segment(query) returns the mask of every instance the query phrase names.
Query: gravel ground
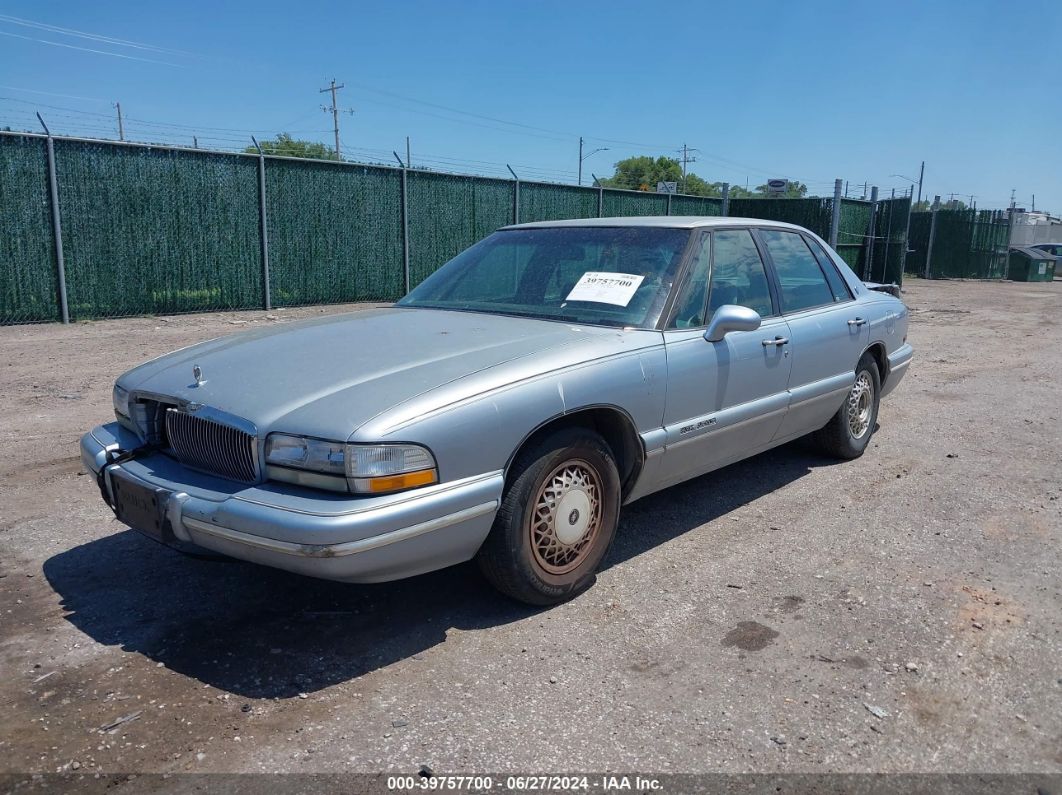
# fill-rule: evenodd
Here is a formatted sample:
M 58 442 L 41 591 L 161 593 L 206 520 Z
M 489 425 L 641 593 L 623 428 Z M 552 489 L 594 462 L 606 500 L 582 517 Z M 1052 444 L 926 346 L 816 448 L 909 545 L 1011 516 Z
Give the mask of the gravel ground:
M 468 565 L 397 583 L 364 587 L 323 582 L 238 563 L 193 561 L 119 526 L 80 470 L 76 442 L 83 431 L 110 417 L 110 384 L 126 367 L 182 345 L 260 324 L 352 307 L 133 319 L 0 329 L 0 434 L 6 453 L 0 465 L 0 772 L 415 772 L 424 764 L 438 772 L 701 771 L 1061 772 L 1062 768 L 1062 507 L 1060 411 L 1062 284 L 912 282 L 906 292 L 916 359 L 904 383 L 883 405 L 872 447 L 856 462 L 834 463 L 793 444 L 645 499 L 625 509 L 614 549 L 594 588 L 565 606 L 538 612 L 498 599 Z

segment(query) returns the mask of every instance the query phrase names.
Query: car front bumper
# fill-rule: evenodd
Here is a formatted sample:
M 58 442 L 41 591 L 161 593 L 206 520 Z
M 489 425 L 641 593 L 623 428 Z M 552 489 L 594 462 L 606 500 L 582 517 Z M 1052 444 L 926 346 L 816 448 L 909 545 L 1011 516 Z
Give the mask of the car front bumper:
M 502 494 L 504 474 L 500 471 L 392 495 L 360 499 L 277 483 L 246 485 L 191 471 L 166 455 L 157 453 L 106 467 L 104 486 L 114 504 L 116 478 L 150 490 L 157 498 L 163 531 L 174 539 L 235 558 L 326 579 L 354 582 L 381 582 L 415 575 L 472 559 L 489 531 Z M 81 438 L 81 457 L 85 470 L 95 475 L 106 465 L 108 450 L 128 450 L 141 445 L 136 435 L 115 422 L 95 429 Z M 133 527 L 155 538 L 158 534 L 145 527 Z

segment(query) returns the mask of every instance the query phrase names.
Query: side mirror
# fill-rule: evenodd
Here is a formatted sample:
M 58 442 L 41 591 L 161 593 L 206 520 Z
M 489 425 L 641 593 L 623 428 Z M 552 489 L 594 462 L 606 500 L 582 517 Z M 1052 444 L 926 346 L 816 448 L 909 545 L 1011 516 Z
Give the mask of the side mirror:
M 716 310 L 704 334 L 704 339 L 710 342 L 717 342 L 722 340 L 726 334 L 736 331 L 754 331 L 761 326 L 761 317 L 757 312 L 749 308 L 731 304 L 726 304 Z

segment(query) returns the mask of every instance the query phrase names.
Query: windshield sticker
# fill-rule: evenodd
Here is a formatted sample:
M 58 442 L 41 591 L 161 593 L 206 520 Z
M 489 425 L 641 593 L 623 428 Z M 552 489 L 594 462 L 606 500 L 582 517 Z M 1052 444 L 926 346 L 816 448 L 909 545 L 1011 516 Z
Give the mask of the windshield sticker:
M 581 301 L 603 303 L 626 307 L 643 281 L 644 276 L 621 273 L 599 272 L 585 272 L 567 296 L 565 301 Z

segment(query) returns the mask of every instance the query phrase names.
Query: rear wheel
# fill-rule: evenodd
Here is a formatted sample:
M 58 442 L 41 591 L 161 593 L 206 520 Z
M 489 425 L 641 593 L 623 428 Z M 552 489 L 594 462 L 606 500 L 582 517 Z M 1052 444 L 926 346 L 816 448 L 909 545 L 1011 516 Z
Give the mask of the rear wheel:
M 825 453 L 844 459 L 855 459 L 863 454 L 875 430 L 880 400 L 880 376 L 876 361 L 868 354 L 864 354 L 856 368 L 855 380 L 843 404 L 828 424 L 814 434 L 814 440 Z
M 486 578 L 501 592 L 517 600 L 534 605 L 551 605 L 570 599 L 589 586 L 615 535 L 620 503 L 620 476 L 611 450 L 599 435 L 583 428 L 569 428 L 547 436 L 518 457 L 492 530 L 476 558 Z

